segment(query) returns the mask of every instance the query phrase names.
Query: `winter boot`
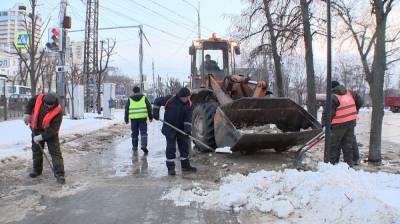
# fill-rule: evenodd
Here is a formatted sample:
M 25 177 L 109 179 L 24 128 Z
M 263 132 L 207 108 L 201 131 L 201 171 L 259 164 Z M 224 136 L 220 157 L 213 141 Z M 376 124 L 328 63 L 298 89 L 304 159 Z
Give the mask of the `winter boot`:
M 133 145 L 132 150 L 133 152 L 137 152 L 138 151 L 138 147 L 134 146 Z
M 168 169 L 168 175 L 171 176 L 175 176 L 176 174 L 176 173 L 175 169 Z
M 65 184 L 66 181 L 64 176 L 57 176 L 56 178 L 58 183 L 63 184 Z
M 146 146 L 142 146 L 142 148 L 141 148 L 145 155 L 147 155 L 149 151 L 148 150 Z
M 35 178 L 41 175 L 41 172 L 34 171 L 29 174 L 29 175 L 31 178 Z
M 360 165 L 361 161 L 361 158 L 360 158 L 355 161 L 353 161 L 353 165 L 357 165 L 356 166 Z
M 180 161 L 182 162 L 181 163 L 182 171 L 185 172 L 190 172 L 194 173 L 197 172 L 197 168 L 194 167 L 190 165 L 189 159 L 184 159 Z
M 177 175 L 176 174 L 175 169 L 175 162 L 173 161 L 166 161 L 166 165 L 168 170 L 168 175 L 173 176 Z

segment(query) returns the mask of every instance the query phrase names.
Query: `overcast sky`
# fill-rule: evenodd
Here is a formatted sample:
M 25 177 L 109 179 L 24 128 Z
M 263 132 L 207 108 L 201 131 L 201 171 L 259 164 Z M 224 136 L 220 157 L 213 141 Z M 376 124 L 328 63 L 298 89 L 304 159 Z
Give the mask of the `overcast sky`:
M 144 45 L 144 73 L 151 76 L 151 64 L 153 59 L 155 64 L 155 75 L 174 77 L 186 81 L 190 71 L 190 61 L 188 50 L 192 40 L 197 38 L 197 12 L 192 6 L 197 6 L 198 0 L 100 0 L 100 16 L 99 27 L 105 27 L 135 25 L 143 24 L 145 33 L 152 46 Z M 230 15 L 238 15 L 244 6 L 240 0 L 200 0 L 202 38 L 208 38 L 213 31 L 219 36 L 227 36 L 227 31 L 230 25 Z M 111 65 L 119 68 L 127 75 L 137 79 L 139 70 L 138 61 L 138 49 L 139 41 L 137 29 L 122 29 L 110 31 L 100 31 L 99 40 L 110 38 L 115 38 L 117 42 L 116 53 L 112 58 Z M 86 8 L 85 0 L 69 0 L 68 14 L 72 17 L 72 30 L 84 29 Z M 46 22 L 50 17 L 50 26 L 57 26 L 60 0 L 37 0 L 39 5 L 39 12 Z M 315 42 L 314 50 L 316 66 L 324 69 L 326 60 L 326 42 L 323 38 Z M 0 10 L 5 10 L 11 7 L 17 2 L 26 2 L 23 0 L 0 0 Z M 84 32 L 70 33 L 71 41 L 84 41 Z M 396 18 L 400 10 L 397 6 L 391 14 L 391 18 Z M 334 47 L 334 51 L 339 51 L 343 53 L 346 49 Z M 395 71 L 394 83 L 398 82 L 398 72 Z M 357 58 L 357 54 L 351 49 L 350 53 Z
M 197 13 L 195 9 L 183 0 L 100 0 L 99 27 L 135 25 L 144 24 L 144 31 L 152 46 L 144 45 L 144 74 L 151 74 L 151 63 L 154 59 L 156 74 L 184 79 L 189 75 L 190 67 L 190 59 L 188 55 L 188 48 L 191 44 L 191 40 L 197 38 Z M 241 7 L 240 0 L 201 0 L 200 6 L 202 37 L 209 37 L 214 31 L 220 36 L 225 36 L 230 20 L 227 15 L 240 13 Z M 139 70 L 138 63 L 138 31 L 134 29 L 123 29 L 125 30 L 100 31 L 99 40 L 110 38 L 115 38 L 117 42 L 116 53 L 112 59 L 111 65 L 120 68 L 126 75 L 137 76 Z M 69 0 L 68 14 L 72 17 L 72 30 L 79 29 L 84 29 L 86 8 L 83 0 Z M 39 11 L 45 21 L 51 16 L 50 25 L 56 25 L 58 20 L 59 0 L 38 0 Z M 0 0 L 0 10 L 5 10 L 11 7 L 17 2 L 25 2 L 20 0 Z M 71 41 L 84 41 L 84 32 L 79 33 L 70 33 Z M 185 0 L 197 7 L 198 1 L 194 0 Z

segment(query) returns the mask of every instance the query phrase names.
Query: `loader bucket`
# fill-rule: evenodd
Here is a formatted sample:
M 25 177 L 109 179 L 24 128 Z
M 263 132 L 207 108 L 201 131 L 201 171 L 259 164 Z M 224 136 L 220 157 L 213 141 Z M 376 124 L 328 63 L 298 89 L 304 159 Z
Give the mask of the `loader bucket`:
M 264 149 L 274 148 L 278 151 L 283 151 L 295 145 L 300 145 L 305 143 L 321 132 L 321 125 L 316 119 L 300 106 L 288 98 L 242 98 L 218 107 L 214 118 L 215 139 L 218 147 L 231 147 L 231 151 L 236 151 L 249 152 Z M 271 126 L 275 127 L 273 129 L 269 128 Z

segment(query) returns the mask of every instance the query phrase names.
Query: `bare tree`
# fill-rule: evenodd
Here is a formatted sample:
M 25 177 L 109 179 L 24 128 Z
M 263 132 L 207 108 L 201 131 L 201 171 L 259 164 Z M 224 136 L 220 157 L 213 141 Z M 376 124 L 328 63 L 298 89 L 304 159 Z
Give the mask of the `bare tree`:
M 114 75 L 106 76 L 104 79 L 105 82 L 109 82 L 117 84 L 116 85 L 116 91 L 120 92 L 127 96 L 130 94 L 135 84 L 134 80 L 130 78 L 127 76 L 121 74 L 118 74 Z
M 24 63 L 23 62 L 21 58 L 19 61 L 19 85 L 21 85 L 26 86 L 27 84 L 28 74 L 28 70 Z
M 101 43 L 101 52 L 99 62 L 99 67 L 97 76 L 97 110 L 98 114 L 101 114 L 101 104 L 100 100 L 101 92 L 101 83 L 102 85 L 104 79 L 104 75 L 107 70 L 109 63 L 110 57 L 112 56 L 114 48 L 115 48 L 116 42 L 115 40 L 112 40 L 110 44 L 110 39 L 107 39 L 106 43 L 106 47 L 104 47 L 104 42 L 106 41 L 100 41 Z
M 166 90 L 168 91 L 167 94 L 171 94 L 172 95 L 177 93 L 182 86 L 179 80 L 175 78 L 170 78 L 167 82 Z
M 309 113 L 311 113 L 315 117 L 317 117 L 316 103 L 315 80 L 315 76 L 313 56 L 312 32 L 311 31 L 310 18 L 309 5 L 311 1 L 304 0 L 300 0 L 301 12 L 302 17 L 302 21 L 304 36 L 303 34 L 304 39 L 305 53 L 306 66 L 307 78 L 307 109 Z
M 283 52 L 288 51 L 293 51 L 298 41 L 299 35 L 294 34 L 302 32 L 299 30 L 300 24 L 300 12 L 297 7 L 292 5 L 290 0 L 280 1 L 267 0 L 263 0 L 264 12 L 266 17 L 270 43 L 272 54 L 274 60 L 275 74 L 275 79 L 278 90 L 278 96 L 282 97 L 285 95 L 284 92 L 283 77 L 281 59 Z M 274 2 L 274 11 L 271 10 L 271 6 Z
M 81 69 L 79 65 L 73 64 L 75 65 L 71 65 L 70 69 L 67 71 L 66 76 L 66 80 L 68 84 L 69 82 L 70 88 L 67 88 L 67 92 L 70 97 L 71 101 L 71 119 L 76 119 L 74 111 L 75 109 L 74 104 L 75 98 L 74 94 L 76 86 L 83 80 L 83 74 Z
M 245 41 L 251 41 L 255 39 L 259 39 L 259 45 L 252 48 L 263 50 L 266 48 L 260 46 L 265 45 L 273 59 L 274 63 L 275 81 L 278 96 L 285 96 L 284 85 L 284 75 L 282 71 L 282 56 L 287 53 L 293 53 L 302 34 L 301 25 L 301 11 L 298 5 L 293 4 L 293 0 L 247 0 L 248 5 L 242 12 L 240 18 L 236 20 L 238 23 L 234 25 L 233 30 L 234 35 Z
M 356 58 L 352 57 L 347 57 L 341 56 L 335 64 L 333 71 L 333 78 L 343 84 L 346 88 L 358 93 L 361 97 L 365 98 L 366 93 L 367 91 L 365 78 L 364 71 L 362 66 Z
M 36 33 L 36 29 L 42 25 L 38 23 L 39 18 L 36 14 L 37 0 L 30 0 L 31 11 L 28 15 L 24 15 L 25 17 L 24 22 L 25 28 L 29 35 L 29 46 L 24 48 L 18 48 L 14 43 L 13 45 L 18 55 L 26 67 L 29 74 L 31 89 L 32 96 L 36 95 L 36 91 L 38 79 L 39 79 L 40 75 L 38 71 L 41 69 L 43 57 L 45 52 L 43 48 L 39 53 L 39 48 L 41 40 L 49 22 L 48 21 L 45 27 L 41 33 Z M 28 23 L 28 17 L 31 20 Z
M 306 67 L 304 58 L 300 56 L 293 56 L 285 59 L 283 64 L 284 65 L 284 70 L 285 76 L 287 80 L 285 80 L 285 85 L 287 89 L 288 95 L 294 99 L 299 105 L 303 105 L 307 87 L 306 84 L 306 74 L 304 69 L 305 65 Z M 316 110 L 316 108 L 313 109 Z
M 58 59 L 58 58 L 51 55 L 51 53 L 46 52 L 44 56 L 43 55 L 42 66 L 40 66 L 39 74 L 41 77 L 42 78 L 43 92 L 46 92 L 46 88 L 48 93 L 49 92 L 52 90 L 52 85 L 55 77 L 56 71 L 56 67 Z
M 387 18 L 392 9 L 395 0 L 370 0 L 371 11 L 374 16 L 370 21 L 364 17 L 361 21 L 356 18 L 355 13 L 358 9 L 343 0 L 337 0 L 334 6 L 338 15 L 346 25 L 348 32 L 349 30 L 356 45 L 363 66 L 367 81 L 370 87 L 370 93 L 373 107 L 371 121 L 369 153 L 368 161 L 381 163 L 381 144 L 382 124 L 384 112 L 383 99 L 383 89 L 385 72 L 389 65 L 400 60 L 398 57 L 387 61 L 387 56 L 397 55 L 394 48 L 387 52 L 387 44 L 396 41 L 399 37 L 398 32 L 392 37 L 387 37 Z M 371 58 L 370 54 L 373 50 L 373 55 Z

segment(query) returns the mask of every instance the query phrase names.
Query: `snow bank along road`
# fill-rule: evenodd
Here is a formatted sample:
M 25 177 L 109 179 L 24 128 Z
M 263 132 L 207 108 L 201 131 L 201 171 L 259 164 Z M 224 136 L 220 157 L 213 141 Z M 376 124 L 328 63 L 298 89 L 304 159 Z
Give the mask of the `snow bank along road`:
M 30 154 L 25 151 L 26 148 L 30 148 L 31 144 L 31 133 L 30 129 L 26 126 L 22 120 L 13 120 L 9 121 L 0 122 L 0 159 L 11 156 L 26 157 Z M 101 119 L 101 115 L 93 113 L 87 113 L 84 115 L 85 119 L 77 120 L 73 120 L 69 119 L 69 116 L 64 116 L 60 130 L 60 134 L 61 138 L 69 135 L 76 134 L 85 134 L 111 125 L 123 121 L 123 110 L 117 110 L 115 114 L 115 119 L 111 120 Z
M 243 210 L 254 210 L 260 212 L 261 216 L 270 216 L 270 220 L 283 219 L 288 222 L 299 223 L 400 223 L 400 175 L 384 173 L 371 173 L 353 170 L 343 163 L 335 166 L 328 164 L 320 163 L 317 171 L 309 171 L 301 172 L 290 168 L 283 171 L 259 171 L 245 176 L 241 174 L 230 175 L 222 179 L 222 183 L 214 187 L 204 187 L 200 184 L 194 184 L 193 188 L 185 189 L 176 186 L 161 198 L 167 200 L 173 200 L 177 206 L 188 206 L 192 203 L 206 209 L 221 210 L 239 212 Z

